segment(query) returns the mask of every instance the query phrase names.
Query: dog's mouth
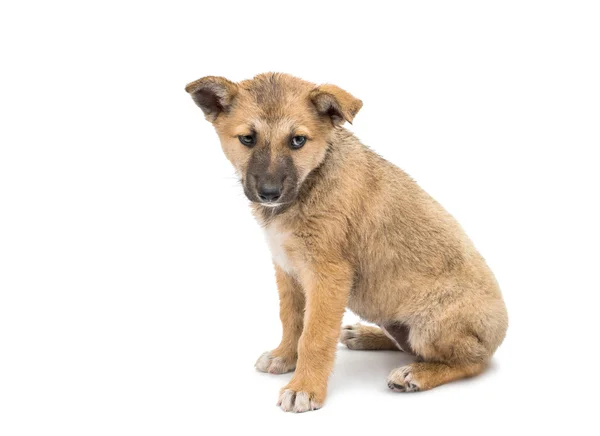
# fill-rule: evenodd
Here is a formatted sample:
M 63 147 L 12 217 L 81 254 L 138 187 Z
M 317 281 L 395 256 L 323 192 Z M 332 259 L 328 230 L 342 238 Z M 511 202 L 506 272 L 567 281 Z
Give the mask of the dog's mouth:
M 273 201 L 265 201 L 260 198 L 257 193 L 248 189 L 244 185 L 244 193 L 248 199 L 253 203 L 261 206 L 267 208 L 276 208 L 282 206 L 288 205 L 294 201 L 296 197 L 296 192 L 284 192 L 277 200 Z
M 280 206 L 287 203 L 277 202 L 258 202 L 258 204 L 264 207 L 273 208 L 279 207 Z
M 281 206 L 285 206 L 291 204 L 296 198 L 296 190 L 285 190 L 282 194 L 278 199 L 274 200 L 267 200 L 261 199 L 259 195 L 253 192 L 252 195 L 247 195 L 247 198 L 252 202 L 263 207 L 268 208 L 276 208 Z
M 293 201 L 288 201 L 268 202 L 259 202 L 255 201 L 253 202 L 263 207 L 273 209 L 278 207 L 290 205 Z

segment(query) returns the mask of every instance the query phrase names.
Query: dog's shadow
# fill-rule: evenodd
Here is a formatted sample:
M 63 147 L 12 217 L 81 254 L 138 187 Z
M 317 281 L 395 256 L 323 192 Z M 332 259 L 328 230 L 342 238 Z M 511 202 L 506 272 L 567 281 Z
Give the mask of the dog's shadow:
M 364 351 L 350 350 L 343 346 L 338 344 L 337 356 L 333 373 L 329 381 L 329 396 L 333 396 L 346 390 L 360 390 L 366 387 L 383 392 L 391 392 L 387 385 L 387 377 L 392 370 L 416 361 L 417 357 L 408 353 L 397 351 Z M 496 363 L 492 361 L 482 375 L 474 378 L 463 379 L 453 383 L 454 386 L 458 385 L 467 386 L 493 374 L 497 370 Z
M 397 351 L 366 351 L 350 350 L 342 345 L 338 345 L 335 365 L 328 384 L 328 398 L 349 391 L 360 391 L 366 389 L 373 391 L 389 393 L 395 395 L 387 386 L 387 377 L 392 370 L 416 361 L 417 357 L 408 353 Z M 458 384 L 466 386 L 498 370 L 493 360 L 484 374 L 474 379 L 465 379 L 452 383 L 455 387 Z M 287 383 L 293 377 L 293 373 L 282 374 L 275 377 L 261 373 L 257 373 L 281 387 L 281 382 Z M 444 387 L 435 389 L 438 391 Z
M 416 357 L 408 353 L 397 351 L 366 351 L 350 350 L 340 345 L 338 347 L 336 361 L 333 373 L 329 382 L 329 390 L 332 394 L 341 392 L 347 389 L 355 389 L 364 387 L 365 385 L 376 386 L 380 386 L 382 390 L 388 390 L 386 380 L 392 369 L 409 364 L 415 361 Z

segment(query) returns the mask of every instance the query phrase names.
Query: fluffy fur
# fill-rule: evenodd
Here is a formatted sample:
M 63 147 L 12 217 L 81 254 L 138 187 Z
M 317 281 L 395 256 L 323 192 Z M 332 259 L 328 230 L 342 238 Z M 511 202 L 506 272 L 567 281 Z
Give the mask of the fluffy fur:
M 207 77 L 189 84 L 186 89 L 216 128 L 225 154 L 241 177 L 254 214 L 266 233 L 273 256 L 280 301 L 283 336 L 279 347 L 260 356 L 256 366 L 261 371 L 277 373 L 296 370 L 291 382 L 281 390 L 279 405 L 286 411 L 301 412 L 318 408 L 324 403 L 345 307 L 380 327 L 350 326 L 343 330 L 341 340 L 351 349 L 402 349 L 419 357 L 417 362 L 391 371 L 387 385 L 394 391 L 409 392 L 423 390 L 482 372 L 506 334 L 508 318 L 505 306 L 495 277 L 458 223 L 405 173 L 370 150 L 341 125 L 352 121 L 363 103 L 335 85 L 318 86 L 288 75 L 268 73 L 237 84 L 219 77 Z M 262 206 L 256 194 L 261 178 L 268 177 L 282 188 L 281 202 Z M 300 134 L 309 138 L 305 146 L 297 150 L 289 148 L 289 137 Z M 237 136 L 250 134 L 256 136 L 256 144 L 250 148 L 241 144 Z

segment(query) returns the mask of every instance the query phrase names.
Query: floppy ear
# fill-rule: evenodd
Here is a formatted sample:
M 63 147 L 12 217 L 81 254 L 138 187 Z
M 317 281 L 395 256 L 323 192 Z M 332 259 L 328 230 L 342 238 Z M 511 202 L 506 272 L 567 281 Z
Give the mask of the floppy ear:
M 334 85 L 325 84 L 317 87 L 311 91 L 310 98 L 321 115 L 330 117 L 332 123 L 336 126 L 340 126 L 346 121 L 351 124 L 354 118 L 362 106 L 362 101 L 356 98 L 349 93 Z
M 213 123 L 219 114 L 224 111 L 228 110 L 237 92 L 237 85 L 234 83 L 222 77 L 208 76 L 188 84 L 185 89 L 191 96 L 195 102 L 202 110 L 207 120 Z

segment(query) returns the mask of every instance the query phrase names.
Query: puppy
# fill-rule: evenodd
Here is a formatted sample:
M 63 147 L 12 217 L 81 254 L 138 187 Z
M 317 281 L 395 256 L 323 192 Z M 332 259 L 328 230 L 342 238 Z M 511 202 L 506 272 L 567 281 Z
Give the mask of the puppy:
M 292 379 L 280 392 L 278 404 L 284 411 L 303 412 L 320 408 L 325 401 L 328 378 L 333 366 L 338 339 L 352 350 L 401 350 L 417 355 L 417 362 L 392 370 L 387 380 L 389 388 L 398 392 L 415 392 L 481 373 L 504 338 L 508 323 L 507 312 L 495 277 L 455 219 L 400 169 L 375 154 L 341 125 L 352 122 L 363 103 L 335 85 L 316 85 L 286 74 L 268 73 L 237 83 L 212 75 L 188 84 L 186 90 L 216 129 L 225 155 L 236 169 L 255 216 L 265 232 L 272 255 L 278 288 L 283 332 L 280 346 L 259 356 L 256 369 L 277 374 L 296 370 Z M 378 327 L 357 324 L 340 329 L 345 307 Z

